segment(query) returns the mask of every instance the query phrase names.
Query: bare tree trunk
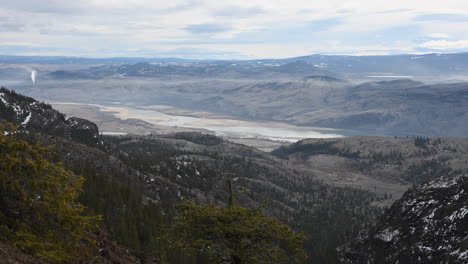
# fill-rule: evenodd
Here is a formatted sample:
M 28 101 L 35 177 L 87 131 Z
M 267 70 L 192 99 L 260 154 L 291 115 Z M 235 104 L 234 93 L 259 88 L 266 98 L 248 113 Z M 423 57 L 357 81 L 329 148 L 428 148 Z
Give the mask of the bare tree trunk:
M 229 207 L 233 206 L 235 201 L 235 197 L 232 183 L 232 179 L 230 178 L 228 178 L 229 191 L 230 195 L 228 207 Z

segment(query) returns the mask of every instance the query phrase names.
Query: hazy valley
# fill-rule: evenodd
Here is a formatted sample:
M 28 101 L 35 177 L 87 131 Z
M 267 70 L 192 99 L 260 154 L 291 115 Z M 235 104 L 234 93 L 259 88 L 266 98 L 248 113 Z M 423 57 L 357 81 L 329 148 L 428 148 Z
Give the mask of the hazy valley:
M 59 102 L 93 104 L 118 107 L 122 105 L 148 110 L 157 105 L 170 106 L 174 108 L 158 110 L 172 114 L 258 121 L 280 122 L 298 126 L 343 130 L 330 134 L 401 136 L 462 137 L 466 135 L 468 86 L 460 76 L 465 66 L 463 54 L 437 54 L 421 55 L 416 59 L 410 56 L 370 56 L 366 57 L 338 56 L 314 56 L 275 61 L 235 61 L 203 62 L 155 61 L 146 63 L 124 64 L 125 59 L 118 64 L 107 64 L 103 61 L 95 60 L 96 65 L 78 65 L 68 63 L 80 63 L 80 59 L 51 61 L 59 64 L 49 65 L 4 64 L 0 69 L 0 74 L 5 81 L 4 85 L 21 92 L 49 102 Z M 440 71 L 444 78 L 430 78 L 434 71 Z M 35 71 L 35 84 L 31 83 L 30 74 Z M 346 63 L 355 66 L 344 69 L 339 66 Z M 373 68 L 369 65 L 378 65 Z

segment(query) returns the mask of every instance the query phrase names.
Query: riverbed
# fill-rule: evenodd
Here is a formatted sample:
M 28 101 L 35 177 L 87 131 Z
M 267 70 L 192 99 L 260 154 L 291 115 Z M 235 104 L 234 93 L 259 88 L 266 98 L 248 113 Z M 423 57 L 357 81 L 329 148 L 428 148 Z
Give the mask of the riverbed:
M 98 108 L 102 113 L 108 113 L 121 120 L 140 120 L 154 125 L 178 128 L 200 129 L 212 131 L 217 135 L 222 137 L 231 138 L 253 139 L 257 138 L 283 142 L 295 142 L 302 139 L 309 138 L 334 138 L 345 136 L 341 131 L 332 129 L 297 126 L 279 122 L 269 122 L 245 120 L 224 117 L 220 118 L 212 118 L 200 116 L 200 114 L 192 116 L 168 114 L 167 112 L 174 112 L 173 107 L 161 105 L 143 106 L 134 106 L 122 104 L 110 104 L 106 105 L 94 104 L 85 104 L 61 102 L 56 102 L 52 105 L 65 105 L 86 106 Z M 108 134 L 127 131 L 102 131 Z

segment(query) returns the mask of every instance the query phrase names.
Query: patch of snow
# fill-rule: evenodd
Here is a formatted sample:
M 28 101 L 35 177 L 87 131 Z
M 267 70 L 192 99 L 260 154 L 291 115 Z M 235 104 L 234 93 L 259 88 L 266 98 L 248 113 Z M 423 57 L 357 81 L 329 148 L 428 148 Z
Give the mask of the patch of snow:
M 460 252 L 460 249 L 458 249 L 450 253 L 450 255 L 454 256 L 458 255 L 458 259 L 463 260 L 467 260 L 468 258 L 468 251 L 466 251 Z M 465 263 L 464 261 L 463 263 Z
M 0 100 L 1 100 L 3 104 L 7 106 L 8 104 L 4 97 L 5 94 L 4 93 L 0 93 Z
M 329 66 L 325 63 L 321 63 L 319 64 L 315 64 L 314 67 L 321 68 L 326 68 Z
M 432 219 L 434 217 L 435 211 L 435 210 L 431 212 L 431 213 L 427 218 Z M 426 219 L 426 220 L 427 220 L 428 219 Z
M 451 221 L 452 221 L 456 219 L 461 219 L 465 217 L 468 213 L 468 209 L 465 207 L 464 207 L 459 210 L 455 211 L 452 215 L 447 218 Z
M 21 124 L 22 125 L 27 125 L 29 122 L 31 118 L 32 114 L 31 111 L 29 114 Z
M 429 247 L 420 245 L 417 247 L 422 251 L 433 251 L 433 249 Z
M 454 179 L 446 180 L 441 180 L 434 182 L 430 183 L 429 187 L 432 188 L 447 188 L 457 184 L 457 178 L 452 178 Z
M 383 240 L 385 242 L 389 242 L 393 240 L 395 236 L 399 235 L 400 234 L 399 230 L 389 231 L 389 229 L 385 229 L 384 231 L 379 234 L 376 235 L 376 238 Z
M 468 251 L 465 251 L 460 253 L 458 258 L 461 259 L 468 259 Z

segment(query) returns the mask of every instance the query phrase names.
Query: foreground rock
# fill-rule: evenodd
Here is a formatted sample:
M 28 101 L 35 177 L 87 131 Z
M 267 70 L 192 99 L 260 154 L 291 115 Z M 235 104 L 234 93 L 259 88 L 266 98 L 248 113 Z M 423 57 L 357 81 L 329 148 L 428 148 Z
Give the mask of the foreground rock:
M 468 176 L 459 176 L 457 177 L 444 177 L 427 183 L 408 191 L 404 196 L 393 205 L 375 229 L 361 235 L 356 239 L 338 249 L 340 262 L 349 264 L 360 263 L 468 263 Z

